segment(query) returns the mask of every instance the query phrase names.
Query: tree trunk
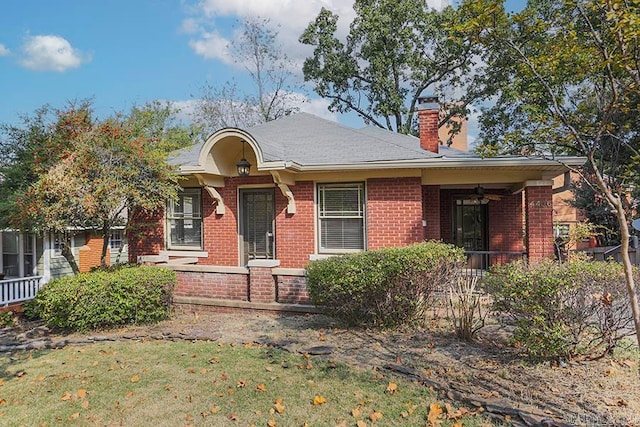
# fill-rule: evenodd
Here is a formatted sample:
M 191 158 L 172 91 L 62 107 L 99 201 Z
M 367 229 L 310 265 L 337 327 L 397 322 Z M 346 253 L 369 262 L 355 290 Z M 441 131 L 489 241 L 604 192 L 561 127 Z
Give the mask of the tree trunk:
M 80 271 L 72 251 L 69 242 L 69 237 L 65 234 L 61 242 L 60 243 L 60 247 L 61 253 L 65 259 L 66 259 L 70 266 L 74 275 L 79 275 Z
M 107 251 L 109 243 L 110 237 L 110 228 L 108 224 L 104 222 L 102 229 L 102 236 L 103 242 L 100 260 L 100 267 L 103 268 L 107 266 L 106 259 Z
M 616 215 L 620 226 L 621 246 L 621 257 L 625 276 L 625 280 L 634 322 L 637 342 L 638 347 L 640 347 L 640 306 L 638 302 L 638 296 L 635 287 L 635 283 L 633 275 L 633 266 L 630 259 L 628 250 L 629 246 L 630 235 L 625 213 L 621 202 L 616 205 Z

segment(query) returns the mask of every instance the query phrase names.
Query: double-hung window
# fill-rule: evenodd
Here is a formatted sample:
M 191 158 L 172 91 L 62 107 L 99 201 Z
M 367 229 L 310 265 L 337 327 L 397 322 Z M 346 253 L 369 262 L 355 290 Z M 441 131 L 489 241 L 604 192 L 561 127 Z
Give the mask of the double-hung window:
M 177 200 L 172 200 L 168 202 L 167 215 L 168 247 L 175 249 L 202 249 L 202 197 L 200 188 L 186 188 L 179 192 Z
M 364 183 L 342 183 L 338 184 L 318 184 L 317 188 L 319 244 L 319 253 L 335 253 L 359 251 L 365 249 L 365 188 Z

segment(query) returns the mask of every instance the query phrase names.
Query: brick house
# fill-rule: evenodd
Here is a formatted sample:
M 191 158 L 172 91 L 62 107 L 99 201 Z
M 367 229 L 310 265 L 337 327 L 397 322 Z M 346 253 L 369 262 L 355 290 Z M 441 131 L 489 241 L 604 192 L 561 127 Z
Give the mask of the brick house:
M 179 282 L 175 302 L 187 305 L 220 305 L 270 308 L 276 303 L 307 303 L 303 268 L 310 260 L 362 250 L 404 245 L 431 239 L 454 243 L 468 251 L 470 267 L 478 270 L 513 257 L 526 255 L 531 260 L 554 256 L 552 201 L 552 179 L 568 170 L 565 165 L 577 166 L 585 159 L 570 156 L 557 160 L 515 156 L 487 158 L 440 144 L 438 136 L 438 106 L 423 99 L 419 112 L 420 138 L 399 134 L 373 127 L 354 129 L 303 112 L 247 129 L 226 128 L 211 135 L 204 143 L 178 153 L 172 160 L 185 178 L 179 200 L 169 203 L 165 211 L 150 215 L 133 214 L 130 218 L 129 260 L 165 263 L 178 271 Z M 239 175 L 239 168 L 248 164 L 248 174 Z

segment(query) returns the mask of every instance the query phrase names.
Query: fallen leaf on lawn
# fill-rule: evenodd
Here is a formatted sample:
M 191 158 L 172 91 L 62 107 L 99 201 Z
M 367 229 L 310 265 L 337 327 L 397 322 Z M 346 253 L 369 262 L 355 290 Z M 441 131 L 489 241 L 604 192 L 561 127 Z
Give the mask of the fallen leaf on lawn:
M 617 373 L 618 372 L 614 369 L 607 369 L 609 370 L 605 371 L 604 376 L 609 376 Z
M 193 416 L 192 414 L 188 414 L 185 416 L 185 420 L 188 421 L 189 421 L 193 420 Z
M 453 427 L 463 427 L 463 426 L 462 422 L 458 421 L 451 426 Z
M 63 393 L 62 397 L 61 395 L 61 400 L 64 401 L 70 400 L 72 398 L 72 394 L 71 393 L 67 391 L 68 392 Z
M 139 382 L 140 378 L 138 375 L 135 375 L 130 378 L 130 382 L 135 383 Z
M 339 420 L 336 425 L 336 427 L 347 427 L 348 424 L 346 420 L 342 419 L 344 420 Z
M 279 398 L 275 400 L 274 407 L 275 411 L 279 414 L 281 414 L 283 413 L 285 409 L 282 399 Z
M 227 417 L 228 419 L 233 421 L 237 421 L 237 416 L 234 412 L 230 413 Z
M 236 387 L 240 388 L 244 388 L 246 385 L 246 381 L 242 380 L 240 380 L 239 382 L 238 380 Z
M 256 390 L 262 392 L 266 392 L 267 389 L 265 384 L 263 383 L 261 383 L 257 385 Z
M 383 416 L 384 415 L 380 412 L 377 411 L 373 412 L 369 415 L 369 419 L 373 422 L 375 422 L 382 418 Z
M 440 425 L 440 421 L 438 419 L 442 414 L 443 412 L 442 408 L 439 404 L 435 403 L 431 403 L 429 408 L 428 421 L 432 426 Z
M 81 404 L 81 407 L 84 409 L 88 409 L 90 405 L 88 400 L 84 400 Z
M 82 399 L 84 399 L 86 397 L 87 393 L 88 392 L 84 389 L 79 389 L 76 394 L 77 398 Z
M 235 392 L 236 391 L 232 388 L 229 388 L 227 394 L 229 395 L 233 395 Z
M 3 405 L 7 404 L 7 403 L 6 399 L 0 399 L 0 406 Z
M 171 386 L 169 385 L 165 386 L 164 389 L 165 391 L 169 391 L 171 390 Z
M 409 413 L 405 411 L 401 413 L 402 418 L 407 418 L 409 415 Z
M 191 368 L 186 371 L 191 374 L 192 374 L 196 372 L 194 368 Z
M 267 423 L 267 426 L 270 427 L 276 427 L 277 423 L 276 425 L 276 420 L 274 419 L 269 419 Z
M 92 366 L 96 366 L 100 363 L 98 361 L 94 361 L 92 364 Z
M 215 414 L 219 412 L 219 407 L 217 406 L 215 406 L 211 408 L 210 411 L 213 414 Z
M 79 418 L 80 414 L 78 413 L 74 413 L 69 416 L 70 421 L 71 419 L 75 419 Z
M 272 372 L 273 370 L 273 368 L 268 366 L 264 368 L 266 369 L 265 370 L 269 372 Z
M 131 397 L 135 394 L 131 391 L 127 391 L 129 392 L 125 393 L 125 397 Z
M 363 420 L 358 420 L 356 424 L 357 427 L 367 427 L 366 421 L 365 423 Z
M 37 377 L 37 380 L 41 382 L 44 381 L 45 377 L 42 375 L 41 375 Z M 0 382 L 0 386 L 2 383 L 3 382 Z
M 359 417 L 362 413 L 362 411 L 360 407 L 355 407 L 357 408 L 352 409 L 351 413 L 353 417 Z
M 325 404 L 327 402 L 325 398 L 324 397 L 320 395 L 316 395 L 313 399 L 313 405 L 317 405 L 316 406 Z
M 387 393 L 393 394 L 398 390 L 398 386 L 396 383 L 390 382 L 389 382 L 387 387 L 386 390 Z
M 19 378 L 21 378 L 26 375 L 26 372 L 22 371 L 19 372 L 15 375 Z

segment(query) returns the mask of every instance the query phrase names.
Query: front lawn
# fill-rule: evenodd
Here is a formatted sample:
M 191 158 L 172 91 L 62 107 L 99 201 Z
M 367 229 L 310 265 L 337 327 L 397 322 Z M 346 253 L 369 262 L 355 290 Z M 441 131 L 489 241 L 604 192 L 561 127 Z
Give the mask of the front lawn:
M 322 426 L 451 425 L 461 421 L 466 426 L 483 424 L 484 418 L 469 414 L 467 410 L 436 402 L 433 393 L 423 386 L 387 375 L 378 371 L 358 371 L 339 363 L 254 345 L 233 345 L 211 342 L 185 342 L 152 341 L 148 342 L 111 342 L 53 350 L 0 355 L 0 425 L 136 425 L 170 426 L 191 425 Z

